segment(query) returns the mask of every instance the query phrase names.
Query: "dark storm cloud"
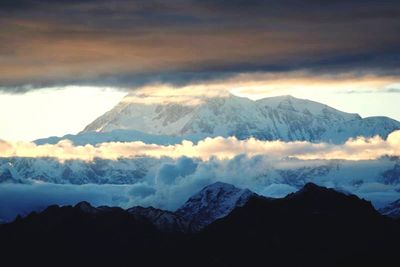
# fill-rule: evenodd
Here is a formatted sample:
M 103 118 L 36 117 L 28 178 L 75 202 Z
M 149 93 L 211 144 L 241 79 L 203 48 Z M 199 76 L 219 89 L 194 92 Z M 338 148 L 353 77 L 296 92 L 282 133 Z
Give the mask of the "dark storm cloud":
M 285 1 L 237 0 L 224 1 L 198 0 L 145 1 L 65 0 L 0 0 L 0 87 L 10 92 L 22 92 L 45 86 L 70 84 L 109 85 L 120 87 L 133 87 L 154 82 L 180 84 L 228 77 L 239 73 L 260 72 L 279 72 L 303 70 L 319 73 L 370 73 L 380 75 L 399 75 L 400 68 L 400 1 L 370 1 L 362 0 L 339 1 L 291 0 Z

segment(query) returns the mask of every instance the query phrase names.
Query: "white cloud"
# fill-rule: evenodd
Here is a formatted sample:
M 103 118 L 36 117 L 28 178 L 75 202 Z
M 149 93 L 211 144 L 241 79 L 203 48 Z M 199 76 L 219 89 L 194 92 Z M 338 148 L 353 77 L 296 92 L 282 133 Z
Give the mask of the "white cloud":
M 224 159 L 212 158 L 206 161 L 184 157 L 173 160 L 160 160 L 154 171 L 139 179 L 132 179 L 129 184 L 116 185 L 108 184 L 92 184 L 96 181 L 87 181 L 88 184 L 55 184 L 47 182 L 29 180 L 30 184 L 0 184 L 0 218 L 11 219 L 20 213 L 25 214 L 32 210 L 39 210 L 51 204 L 75 204 L 80 201 L 88 201 L 94 205 L 103 205 L 120 206 L 126 208 L 137 205 L 148 206 L 172 210 L 176 209 L 181 205 L 191 196 L 205 186 L 217 181 L 229 183 L 241 188 L 247 188 L 259 194 L 272 197 L 282 197 L 297 190 L 306 182 L 313 182 L 324 186 L 338 188 L 351 192 L 372 201 L 378 206 L 382 205 L 400 198 L 400 182 L 391 181 L 387 184 L 382 174 L 386 170 L 393 169 L 395 165 L 400 163 L 398 159 L 384 158 L 376 160 L 360 161 L 312 160 L 285 159 L 276 160 L 264 155 L 250 157 L 242 154 L 230 159 Z M 116 161 L 114 165 L 107 163 L 107 168 L 125 168 Z M 81 169 L 85 162 L 77 163 L 76 169 Z M 123 175 L 122 171 L 117 175 L 116 179 Z
M 225 84 L 214 85 L 202 84 L 194 84 L 181 87 L 174 87 L 161 84 L 156 85 L 146 86 L 138 90 L 132 92 L 121 101 L 124 103 L 149 104 L 165 104 L 174 103 L 186 105 L 197 105 L 202 103 L 205 98 L 218 97 L 225 97 L 229 95 L 229 92 Z
M 94 146 L 89 144 L 82 146 L 75 146 L 70 140 L 62 140 L 58 143 L 53 145 L 51 144 L 37 145 L 29 142 L 14 142 L 0 141 L 0 157 L 52 157 L 62 160 L 77 159 L 86 161 L 90 161 L 96 158 L 115 160 L 122 158 L 131 158 L 139 156 L 143 156 L 159 158 L 164 157 L 178 158 L 184 156 L 206 160 L 215 157 L 221 159 L 231 159 L 240 154 L 245 154 L 249 156 L 262 155 L 268 155 L 269 157 L 278 159 L 286 157 L 294 157 L 302 159 L 337 159 L 356 160 L 375 159 L 386 155 L 395 156 L 400 155 L 400 131 L 395 131 L 390 134 L 386 141 L 378 136 L 371 138 L 360 137 L 355 139 L 349 139 L 346 143 L 339 145 L 324 143 L 314 143 L 303 141 L 286 142 L 280 141 L 261 141 L 253 138 L 245 140 L 239 140 L 234 137 L 222 138 L 224 137 L 207 138 L 200 141 L 196 144 L 190 141 L 184 141 L 180 144 L 172 145 L 164 145 L 146 144 L 140 141 L 130 142 L 110 142 L 98 144 Z
M 382 175 L 385 170 L 393 169 L 397 161 L 387 158 L 379 158 L 385 155 L 400 156 L 400 131 L 395 131 L 385 141 L 379 137 L 350 139 L 345 144 L 337 145 L 323 143 L 317 144 L 305 142 L 260 141 L 255 139 L 241 140 L 220 137 L 204 139 L 196 144 L 186 141 L 180 144 L 167 146 L 147 144 L 140 142 L 119 143 L 114 142 L 95 145 L 75 146 L 69 141 L 62 141 L 55 145 L 40 145 L 24 142 L 0 142 L 0 157 L 32 157 L 41 162 L 45 169 L 49 167 L 43 157 L 53 157 L 59 160 L 58 164 L 62 166 L 67 159 L 78 159 L 69 167 L 76 168 L 78 175 L 80 168 L 96 157 L 108 160 L 107 168 L 117 168 L 116 173 L 123 174 L 122 168 L 133 168 L 137 156 L 144 155 L 154 160 L 147 175 L 127 181 L 132 184 L 118 185 L 108 185 L 86 184 L 82 185 L 37 183 L 27 185 L 11 184 L 0 184 L 0 218 L 10 219 L 18 213 L 26 213 L 31 210 L 39 209 L 51 204 L 72 204 L 84 200 L 89 201 L 95 205 L 115 205 L 127 208 L 134 205 L 153 206 L 172 210 L 177 208 L 193 194 L 212 182 L 219 181 L 230 183 L 242 188 L 248 188 L 260 194 L 277 197 L 281 197 L 296 190 L 305 182 L 312 181 L 324 186 L 337 187 L 374 201 L 378 205 L 400 198 L 400 185 L 395 181 L 385 181 Z M 127 157 L 132 164 L 117 159 Z M 32 183 L 32 178 L 18 176 L 28 180 Z M 57 161 L 50 161 L 53 166 Z

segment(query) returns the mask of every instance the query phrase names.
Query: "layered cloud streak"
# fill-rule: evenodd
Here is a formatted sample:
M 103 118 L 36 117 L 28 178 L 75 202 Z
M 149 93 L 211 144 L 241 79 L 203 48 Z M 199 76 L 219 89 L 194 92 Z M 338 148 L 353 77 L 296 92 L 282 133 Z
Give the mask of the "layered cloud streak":
M 156 81 L 179 84 L 225 77 L 241 73 L 262 71 L 266 72 L 287 71 L 306 69 L 316 72 L 333 73 L 362 72 L 399 74 L 398 56 L 400 40 L 398 36 L 400 5 L 394 1 L 379 1 L 337 0 L 322 4 L 309 0 L 299 4 L 295 1 L 224 1 L 173 0 L 169 1 L 151 0 L 146 1 L 106 0 L 93 1 L 35 0 L 7 0 L 0 2 L 0 84 L 7 92 L 21 92 L 45 86 L 70 84 L 89 85 L 138 86 Z
M 386 140 L 376 136 L 372 138 L 359 137 L 354 139 L 350 139 L 343 144 L 337 145 L 326 143 L 314 143 L 303 141 L 287 142 L 279 141 L 262 141 L 252 138 L 245 140 L 239 140 L 234 137 L 222 138 L 224 137 L 207 138 L 195 143 L 185 140 L 182 143 L 173 145 L 165 145 L 147 144 L 140 141 L 130 142 L 109 142 L 96 145 L 91 145 L 75 146 L 70 140 L 62 140 L 56 144 L 49 144 L 39 145 L 29 142 L 14 142 L 0 141 L 0 157 L 51 157 L 56 158 L 61 161 L 75 159 L 87 161 L 91 161 L 96 158 L 115 160 L 122 158 L 130 158 L 141 156 L 160 158 L 163 157 L 178 158 L 183 156 L 207 160 L 213 157 L 220 159 L 231 159 L 240 154 L 245 154 L 249 156 L 262 155 L 267 155 L 272 158 L 278 158 L 293 157 L 301 159 L 335 159 L 360 160 L 375 159 L 386 155 L 393 156 L 400 156 L 400 131 L 395 131 L 390 134 Z

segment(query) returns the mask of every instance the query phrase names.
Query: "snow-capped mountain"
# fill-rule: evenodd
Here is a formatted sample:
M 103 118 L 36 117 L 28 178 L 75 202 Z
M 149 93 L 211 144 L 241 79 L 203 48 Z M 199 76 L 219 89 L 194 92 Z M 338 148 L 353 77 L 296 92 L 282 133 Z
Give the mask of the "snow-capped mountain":
M 184 205 L 175 212 L 179 216 L 188 222 L 188 226 L 193 232 L 201 229 L 218 219 L 224 217 L 230 213 L 234 208 L 243 206 L 252 196 L 256 196 L 255 193 L 247 189 L 240 189 L 230 184 L 219 182 L 217 182 L 204 188 L 199 192 L 191 197 Z
M 131 102 L 128 96 L 110 111 L 101 116 L 85 128 L 83 133 L 96 132 L 111 132 L 115 130 L 134 130 L 153 135 L 170 135 L 187 137 L 187 139 L 194 138 L 220 136 L 235 136 L 240 139 L 253 137 L 263 140 L 274 140 L 278 139 L 287 141 L 304 140 L 315 142 L 324 141 L 339 143 L 346 141 L 349 137 L 381 135 L 385 139 L 389 133 L 400 128 L 400 122 L 386 117 L 376 117 L 362 118 L 357 114 L 342 112 L 326 105 L 312 101 L 300 99 L 289 96 L 270 97 L 254 101 L 247 98 L 230 95 L 226 97 L 204 98 L 202 102 L 198 104 L 166 103 L 162 104 L 155 104 Z
M 73 160 L 61 162 L 53 158 L 26 158 L 14 157 L 12 158 L 0 158 L 0 183 L 20 183 L 25 184 L 35 182 L 43 182 L 59 184 L 132 184 L 145 179 L 147 175 L 154 176 L 155 168 L 158 168 L 162 162 L 166 162 L 171 161 L 168 159 L 160 160 L 153 158 L 146 158 L 140 157 L 132 159 L 122 159 L 115 161 L 97 159 L 91 162 L 86 162 L 78 160 Z
M 207 226 L 216 220 L 226 216 L 237 207 L 241 207 L 253 196 L 258 195 L 247 189 L 240 189 L 230 184 L 220 182 L 216 182 L 205 187 L 199 192 L 190 197 L 181 207 L 174 212 L 167 211 L 150 207 L 145 208 L 139 206 L 128 209 L 128 212 L 138 218 L 143 218 L 149 221 L 160 230 L 170 232 L 178 231 L 183 232 L 195 232 L 200 230 Z
M 400 218 L 400 199 L 397 200 L 384 207 L 380 209 L 379 210 L 380 213 L 387 216 L 394 218 Z

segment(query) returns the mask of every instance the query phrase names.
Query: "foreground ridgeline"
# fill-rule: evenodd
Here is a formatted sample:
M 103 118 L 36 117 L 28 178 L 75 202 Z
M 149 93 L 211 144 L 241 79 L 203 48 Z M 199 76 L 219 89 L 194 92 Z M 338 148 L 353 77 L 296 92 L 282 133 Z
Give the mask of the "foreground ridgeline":
M 216 183 L 208 186 L 192 197 L 176 213 L 152 208 L 135 207 L 127 210 L 113 207 L 92 207 L 88 202 L 82 202 L 74 206 L 51 206 L 39 213 L 32 213 L 24 218 L 17 218 L 14 222 L 0 226 L 0 241 L 1 261 L 10 266 L 194 266 L 396 266 L 398 242 L 400 235 L 400 226 L 399 222 L 379 214 L 370 203 L 355 196 L 345 194 L 309 183 L 299 191 L 280 199 L 265 198 L 245 189 L 240 189 L 228 184 Z

